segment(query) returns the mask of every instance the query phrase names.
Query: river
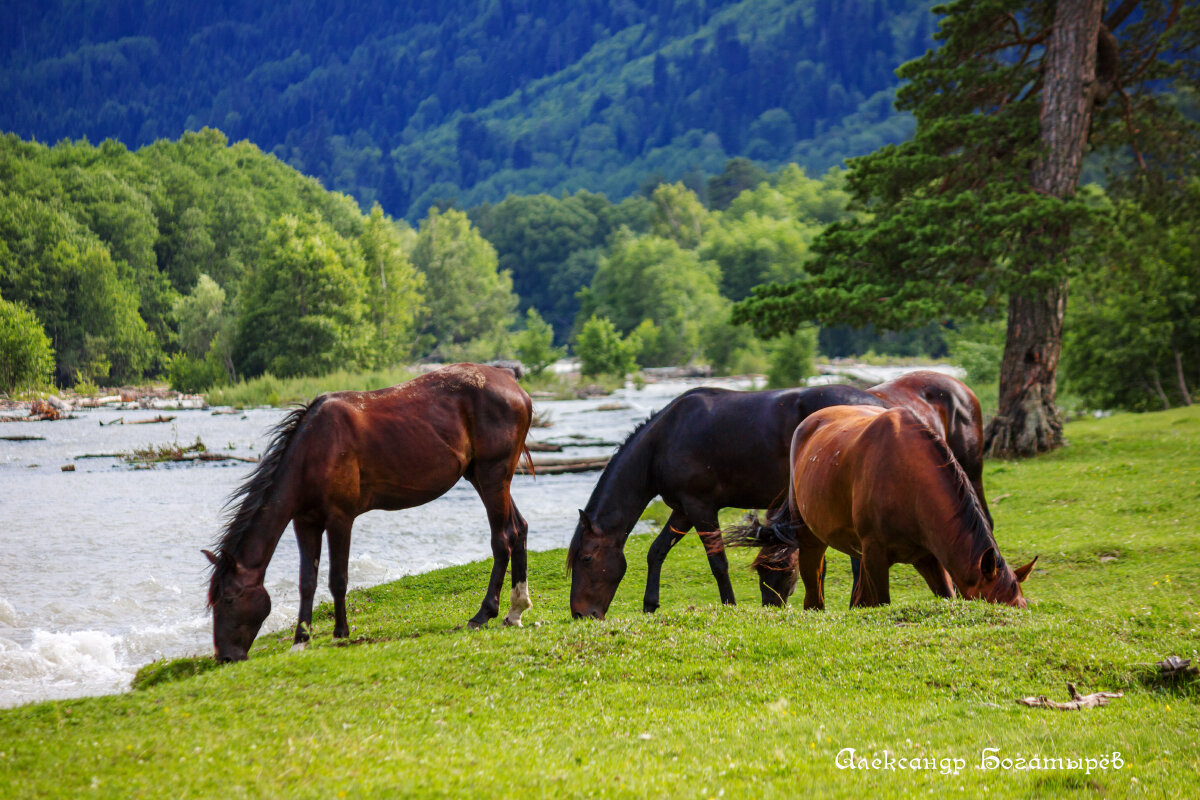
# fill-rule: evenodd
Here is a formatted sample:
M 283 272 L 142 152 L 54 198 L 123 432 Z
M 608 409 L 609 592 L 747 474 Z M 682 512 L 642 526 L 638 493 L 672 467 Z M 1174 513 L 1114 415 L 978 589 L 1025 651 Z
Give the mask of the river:
M 213 414 L 211 410 L 169 411 L 108 409 L 77 411 L 77 418 L 52 422 L 8 423 L 0 426 L 0 435 L 38 436 L 44 440 L 0 441 L 0 660 L 0 708 L 36 701 L 125 691 L 138 668 L 156 659 L 211 652 L 211 620 L 205 608 L 207 563 L 200 550 L 211 545 L 220 533 L 224 503 L 253 467 L 241 461 L 167 464 L 139 470 L 116 458 L 78 458 L 83 455 L 125 452 L 138 448 L 200 440 L 211 450 L 249 458 L 260 454 L 281 409 L 252 409 L 239 414 Z M 423 507 L 397 512 L 371 512 L 356 520 L 349 571 L 350 588 L 378 585 L 404 576 L 491 557 L 486 516 L 481 502 L 468 483 L 461 482 L 444 496 Z M 553 425 L 531 431 L 531 440 L 564 441 L 580 436 L 607 442 L 622 441 L 636 424 L 686 389 L 701 384 L 750 389 L 747 379 L 664 381 L 637 388 L 629 386 L 607 397 L 565 401 L 535 400 L 535 413 Z M 540 551 L 566 546 L 599 473 L 515 477 L 511 494 L 529 524 L 529 548 Z M 263 630 L 283 629 L 294 624 L 299 598 L 297 553 L 291 533 L 285 533 L 265 578 L 274 606 Z M 135 425 L 110 423 L 152 418 L 160 414 L 175 415 L 171 423 Z M 564 455 L 606 455 L 612 445 L 568 450 Z M 326 561 L 323 557 L 317 601 L 328 600 Z M 898 370 L 877 370 L 865 374 L 878 381 L 892 377 Z

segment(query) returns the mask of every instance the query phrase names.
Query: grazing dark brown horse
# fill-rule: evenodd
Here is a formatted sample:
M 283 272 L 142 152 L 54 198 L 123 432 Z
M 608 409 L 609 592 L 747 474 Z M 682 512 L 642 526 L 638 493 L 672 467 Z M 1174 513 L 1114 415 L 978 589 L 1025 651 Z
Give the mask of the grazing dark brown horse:
M 805 588 L 804 608 L 825 608 L 821 578 L 827 546 L 861 559 L 861 574 L 851 605 L 874 606 L 890 602 L 888 571 L 893 563 L 913 563 L 936 596 L 953 597 L 955 585 L 966 599 L 980 598 L 1021 608 L 1027 606 L 1020 587 L 1037 559 L 1014 571 L 1003 561 L 992 535 L 990 524 L 970 481 L 943 438 L 908 408 L 836 407 L 814 413 L 796 428 L 789 457 L 792 465 L 788 503 L 797 550 L 799 573 Z
M 647 554 L 648 572 L 642 610 L 652 612 L 658 608 L 661 567 L 669 551 L 693 528 L 700 532 L 723 603 L 735 602 L 717 522 L 718 511 L 724 507 L 774 509 L 767 516 L 782 519 L 790 469 L 788 450 L 795 427 L 813 411 L 836 405 L 888 406 L 898 403 L 913 406 L 919 415 L 947 435 L 982 498 L 982 417 L 974 393 L 957 379 L 932 371 L 919 371 L 865 391 L 842 385 L 755 392 L 700 388 L 682 394 L 636 429 L 611 459 L 581 515 L 567 556 L 572 573 L 571 608 L 575 616 L 603 617 L 625 572 L 625 540 L 650 500 L 659 494 L 673 512 Z M 776 557 L 756 559 L 763 604 L 783 605 L 796 581 L 795 551 L 783 545 L 789 538 L 784 524 L 770 531 L 784 538 L 763 554 Z
M 352 523 L 357 516 L 374 509 L 394 510 L 418 506 L 441 496 L 464 476 L 474 486 L 485 506 L 491 530 L 494 565 L 482 605 L 469 624 L 478 628 L 498 614 L 500 592 L 510 558 L 512 563 L 512 604 L 504 623 L 519 626 L 522 612 L 531 606 L 527 586 L 526 542 L 527 526 L 510 497 L 509 486 L 519 458 L 528 454 L 524 444 L 532 413 L 531 400 L 506 369 L 460 363 L 434 371 L 403 384 L 374 392 L 332 392 L 290 412 L 280 423 L 262 460 L 231 500 L 232 512 L 215 552 L 204 551 L 213 566 L 207 603 L 213 611 L 215 656 L 222 661 L 243 660 L 272 605 L 263 584 L 265 572 L 282 533 L 292 521 L 299 546 L 301 601 L 295 642 L 308 640 L 323 531 L 328 535 L 330 561 L 329 583 L 335 606 L 334 637 L 349 636 L 345 600 Z

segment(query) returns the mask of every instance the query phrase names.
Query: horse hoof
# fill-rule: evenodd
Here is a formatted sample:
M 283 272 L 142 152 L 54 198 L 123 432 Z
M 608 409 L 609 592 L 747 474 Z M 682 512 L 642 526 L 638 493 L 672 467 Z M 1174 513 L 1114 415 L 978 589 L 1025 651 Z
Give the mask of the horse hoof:
M 469 620 L 466 627 L 470 630 L 481 630 L 485 629 L 487 625 L 487 621 L 481 622 L 477 622 L 473 620 Z
M 523 623 L 519 618 L 515 620 L 510 620 L 510 618 L 506 616 L 503 621 L 504 627 L 516 627 L 518 628 L 523 627 Z
M 653 605 L 648 604 L 644 604 L 643 608 L 643 612 L 648 614 L 656 612 L 659 606 L 657 604 Z

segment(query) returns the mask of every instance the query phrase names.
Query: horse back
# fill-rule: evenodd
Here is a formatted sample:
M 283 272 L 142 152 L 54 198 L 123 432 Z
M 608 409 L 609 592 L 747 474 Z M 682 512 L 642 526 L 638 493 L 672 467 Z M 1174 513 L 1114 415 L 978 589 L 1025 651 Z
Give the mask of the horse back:
M 983 451 L 983 432 L 981 406 L 974 392 L 961 381 L 951 376 L 930 369 L 911 372 L 867 390 L 871 394 L 885 401 L 890 405 L 902 405 L 913 411 L 920 420 L 942 436 L 972 481 L 979 483 L 982 473 Z
M 510 461 L 514 468 L 521 453 L 531 418 L 531 400 L 507 371 L 481 365 L 465 364 L 443 368 L 394 387 L 368 392 L 333 392 L 315 401 L 296 440 L 297 468 L 314 504 L 344 506 L 347 511 L 407 508 L 433 500 L 453 486 L 474 461 Z
M 832 407 L 812 413 L 797 429 L 793 437 L 790 457 L 792 468 L 789 504 L 811 530 L 833 547 L 854 556 L 861 554 L 861 537 L 868 530 L 879 527 L 885 519 L 894 527 L 898 520 L 907 518 L 910 507 L 916 498 L 909 488 L 912 467 L 907 454 L 909 431 L 924 425 L 919 417 L 908 408 L 850 407 Z

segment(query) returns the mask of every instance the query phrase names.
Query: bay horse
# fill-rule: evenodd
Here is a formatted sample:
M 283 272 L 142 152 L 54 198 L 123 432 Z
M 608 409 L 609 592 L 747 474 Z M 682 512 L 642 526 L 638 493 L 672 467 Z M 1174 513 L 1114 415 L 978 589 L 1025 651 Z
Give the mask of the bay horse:
M 718 522 L 718 512 L 725 507 L 771 509 L 768 518 L 784 508 L 789 476 L 788 450 L 795 427 L 814 411 L 835 405 L 911 406 L 937 430 L 944 431 L 982 497 L 982 416 L 976 395 L 960 380 L 934 371 L 918 371 L 865 391 L 840 385 L 747 392 L 702 387 L 685 392 L 636 429 L 622 444 L 599 479 L 580 518 L 569 547 L 567 564 L 572 573 L 571 608 L 574 616 L 604 617 L 626 569 L 625 540 L 651 499 L 660 494 L 672 513 L 650 548 L 643 611 L 652 612 L 659 608 L 661 567 L 668 553 L 692 527 L 700 533 L 722 602 L 735 603 Z M 783 605 L 796 581 L 794 551 L 781 546 L 771 549 L 777 560 L 756 559 L 763 604 Z
M 796 546 L 799 574 L 805 586 L 805 609 L 824 609 L 822 578 L 826 548 L 831 547 L 861 560 L 861 574 L 850 605 L 875 606 L 890 602 L 888 572 L 892 563 L 912 563 L 937 597 L 953 597 L 955 586 L 964 597 L 1026 608 L 1021 586 L 1037 559 L 1013 571 L 999 554 L 989 521 L 969 479 L 944 439 L 909 408 L 835 407 L 813 413 L 798 426 L 792 439 L 789 459 L 792 464 L 787 505 Z
M 334 637 L 349 636 L 345 601 L 352 523 L 357 516 L 374 509 L 395 510 L 419 506 L 441 496 L 465 476 L 479 494 L 489 519 L 494 564 L 483 603 L 468 625 L 479 628 L 498 615 L 500 590 L 511 558 L 512 570 L 511 606 L 504 623 L 520 626 L 522 612 L 532 606 L 527 587 L 526 523 L 510 497 L 510 483 L 520 457 L 530 458 L 524 442 L 532 419 L 532 401 L 508 370 L 473 364 L 458 364 L 439 369 L 402 384 L 373 392 L 331 392 L 291 411 L 276 427 L 262 460 L 228 502 L 230 513 L 215 552 L 203 551 L 212 565 L 207 604 L 213 613 L 214 649 L 218 661 L 244 660 L 272 604 L 263 583 L 267 566 L 288 523 L 292 522 L 299 547 L 301 601 L 294 642 L 308 641 L 323 533 L 327 533 L 330 559 L 329 585 L 335 605 Z

